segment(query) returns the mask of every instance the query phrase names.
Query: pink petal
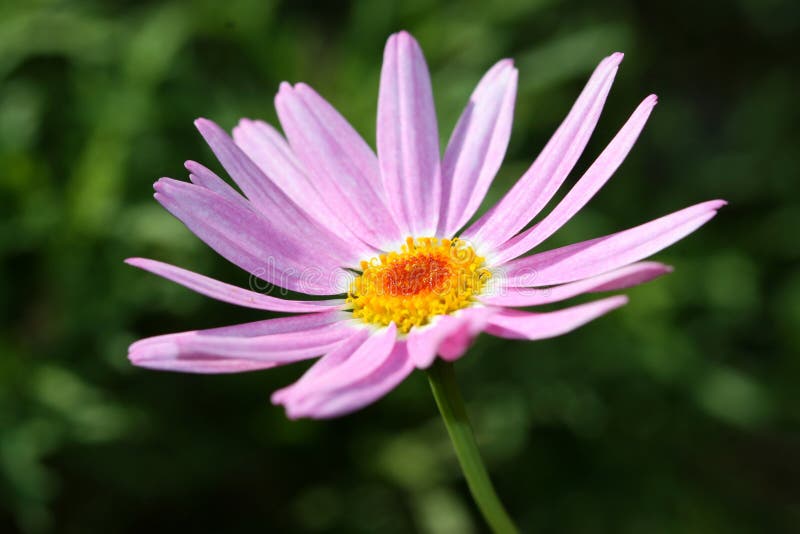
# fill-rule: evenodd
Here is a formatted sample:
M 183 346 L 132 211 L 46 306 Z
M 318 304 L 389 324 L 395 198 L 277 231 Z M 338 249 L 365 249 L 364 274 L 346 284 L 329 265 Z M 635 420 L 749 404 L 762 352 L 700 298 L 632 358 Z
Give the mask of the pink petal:
M 261 370 L 272 368 L 278 365 L 274 363 L 244 360 L 229 358 L 202 358 L 204 359 L 172 360 L 153 360 L 141 363 L 133 362 L 136 365 L 147 369 L 163 371 L 167 371 L 200 374 L 226 374 L 246 372 Z
M 210 190 L 234 202 L 247 209 L 254 209 L 248 200 L 227 183 L 210 170 L 199 163 L 190 160 L 185 162 L 185 167 L 190 173 L 189 177 L 192 183 Z
M 397 333 L 395 325 L 391 323 L 389 326 L 371 335 L 359 349 L 355 351 L 349 359 L 318 378 L 314 384 L 314 389 L 335 389 L 346 383 L 365 377 L 380 365 L 382 358 L 389 354 L 396 341 Z
M 525 287 L 501 287 L 498 294 L 483 296 L 479 300 L 485 304 L 495 306 L 523 307 L 546 304 L 565 300 L 586 293 L 617 290 L 627 288 L 647 282 L 672 271 L 672 267 L 656 262 L 642 262 L 630 265 L 608 273 L 567 284 L 545 288 Z
M 517 72 L 511 60 L 506 59 L 499 62 L 490 69 L 479 82 L 457 124 L 448 144 L 442 167 L 442 214 L 439 224 L 439 235 L 452 236 L 468 221 L 479 207 L 503 160 L 510 136 L 517 85 Z
M 462 321 L 451 315 L 444 315 L 436 319 L 434 323 L 425 327 L 412 330 L 408 335 L 407 340 L 408 351 L 412 360 L 417 368 L 424 369 L 430 366 L 434 361 L 441 343 L 461 326 Z
M 273 183 L 265 177 L 261 171 L 235 144 L 225 131 L 208 119 L 200 118 L 195 121 L 195 125 L 229 175 L 238 185 L 250 201 L 262 212 L 270 214 L 277 210 L 281 211 L 281 207 L 288 199 L 285 194 Z
M 366 242 L 377 248 L 384 248 L 401 240 L 403 236 L 386 207 L 376 156 L 362 138 L 334 108 L 307 85 L 301 83 L 292 88 L 288 83 L 282 83 L 275 102 L 278 115 L 293 151 L 305 167 L 322 199 L 328 203 L 348 228 Z
M 624 231 L 514 260 L 505 265 L 504 284 L 521 287 L 553 285 L 582 279 L 601 274 L 645 258 L 665 248 L 691 233 L 716 215 L 716 211 L 727 203 L 721 200 L 713 200 L 696 205 Z
M 330 389 L 318 389 L 301 398 L 295 397 L 284 397 L 283 403 L 290 418 L 310 417 L 319 419 L 337 417 L 360 409 L 382 397 L 393 389 L 413 371 L 414 366 L 409 356 L 404 342 L 398 342 L 390 346 L 390 352 L 375 355 L 380 361 L 369 374 L 358 377 L 352 376 L 338 387 Z
M 131 265 L 156 274 L 199 293 L 221 301 L 249 308 L 279 312 L 301 313 L 306 312 L 323 312 L 342 305 L 345 300 L 337 299 L 318 301 L 307 301 L 289 300 L 273 297 L 265 294 L 243 289 L 172 265 L 157 261 L 143 258 L 130 258 L 124 261 Z
M 480 333 L 484 331 L 490 317 L 497 313 L 498 309 L 493 307 L 488 307 L 476 306 L 461 311 L 460 314 L 466 319 L 462 324 L 460 328 L 455 331 L 448 337 L 444 339 L 438 350 L 439 355 L 446 361 L 455 361 L 465 354 L 467 350 L 471 345 L 475 337 Z
M 202 240 L 224 257 L 249 273 L 280 287 L 308 294 L 328 295 L 344 293 L 351 275 L 339 266 L 356 264 L 356 259 L 348 249 L 348 245 L 315 226 L 300 210 L 291 224 L 273 220 L 251 210 L 244 209 L 238 204 L 202 187 L 165 178 L 155 184 L 156 193 L 155 198 Z
M 321 354 L 356 332 L 353 328 L 344 322 L 345 316 L 340 311 L 329 312 L 274 319 L 226 327 L 151 337 L 133 343 L 129 349 L 129 359 L 136 365 L 154 369 L 200 373 L 236 372 L 267 368 L 280 364 Z
M 309 182 L 306 172 L 292 151 L 288 143 L 276 129 L 264 121 L 247 119 L 241 119 L 232 132 L 234 141 L 259 168 L 286 192 L 293 192 L 298 182 L 303 183 Z
M 503 310 L 492 316 L 489 320 L 486 332 L 501 338 L 536 340 L 554 337 L 567 333 L 627 303 L 627 298 L 623 296 L 616 296 L 552 312 L 535 313 L 516 310 Z
M 475 242 L 484 250 L 491 250 L 506 241 L 526 226 L 553 197 L 575 164 L 594 130 L 623 55 L 616 53 L 601 61 L 564 121 L 528 170 L 499 202 L 463 233 L 464 237 Z
M 273 395 L 273 402 L 283 404 L 291 418 L 310 416 L 306 409 L 316 404 L 319 400 L 335 392 L 339 392 L 349 386 L 363 382 L 379 370 L 391 353 L 396 343 L 396 328 L 392 325 L 365 338 L 362 344 L 350 343 L 336 351 L 332 351 L 320 360 L 301 380 L 289 387 L 279 391 Z
M 368 376 L 352 383 L 335 391 L 326 392 L 307 404 L 297 412 L 293 412 L 287 407 L 290 417 L 310 417 L 318 419 L 338 417 L 358 410 L 372 403 L 386 395 L 404 380 L 414 370 L 414 366 L 409 357 L 404 343 L 400 342 L 395 345 L 392 351 L 379 367 Z
M 286 387 L 274 392 L 271 397 L 273 404 L 285 404 L 292 395 L 306 391 L 313 390 L 313 382 L 328 372 L 341 364 L 346 360 L 364 343 L 371 333 L 368 329 L 358 329 L 354 335 L 348 338 L 324 356 L 315 362 L 302 376 L 298 381 Z
M 436 233 L 440 207 L 441 186 L 439 142 L 433 97 L 429 72 L 421 49 L 416 41 L 405 31 L 390 36 L 385 47 L 380 85 L 377 126 L 377 146 L 381 172 L 389 206 L 401 226 L 408 234 L 418 236 L 432 236 Z
M 311 330 L 316 328 L 325 327 L 348 319 L 349 314 L 338 310 L 333 310 L 323 313 L 295 315 L 240 324 L 203 330 L 169 334 L 143 339 L 132 344 L 130 348 L 135 348 L 143 344 L 157 340 L 166 341 L 176 337 L 185 337 L 191 335 L 202 335 L 225 336 L 236 338 L 242 338 L 263 336 Z
M 259 167 L 266 177 L 275 183 L 294 202 L 332 232 L 344 238 L 349 242 L 358 243 L 361 241 L 344 223 L 340 215 L 336 214 L 330 205 L 314 187 L 308 175 L 281 134 L 271 126 L 263 121 L 242 119 L 233 130 L 233 138 L 235 142 L 254 163 Z M 375 250 L 365 246 L 362 255 L 367 256 L 374 255 Z
M 209 335 L 193 335 L 163 343 L 153 343 L 141 346 L 136 352 L 131 354 L 131 359 L 137 364 L 146 365 L 148 361 L 186 359 L 201 360 L 208 358 L 229 358 L 245 360 L 263 361 L 278 364 L 284 364 L 322 355 L 344 339 L 352 335 L 352 327 L 338 324 L 310 331 L 296 332 L 249 338 L 216 337 Z
M 319 356 L 327 352 L 354 334 L 354 327 L 341 323 L 298 332 L 279 333 L 255 337 L 242 337 L 216 336 L 201 332 L 191 332 L 184 335 L 174 335 L 168 339 L 151 338 L 140 342 L 129 350 L 129 358 L 135 365 L 166 370 L 193 372 L 202 372 L 206 363 L 227 360 L 235 362 L 253 362 L 260 364 L 280 365 Z
M 412 329 L 407 336 L 407 344 L 410 357 L 417 368 L 423 369 L 429 367 L 433 362 L 437 353 L 449 360 L 457 359 L 464 353 L 474 339 L 483 329 L 489 316 L 496 311 L 492 308 L 478 307 L 465 309 L 452 315 L 446 315 L 438 317 L 433 324 L 419 329 Z
M 623 161 L 633 146 L 657 101 L 656 95 L 651 95 L 642 102 L 613 140 L 565 197 L 548 215 L 532 228 L 516 236 L 501 247 L 500 251 L 492 256 L 492 261 L 500 264 L 526 253 L 552 235 L 576 214 L 608 180 Z
M 295 225 L 304 224 L 333 243 L 337 242 L 350 251 L 351 255 L 361 257 L 366 249 L 360 241 L 347 241 L 332 232 L 331 215 L 326 219 L 322 213 L 310 214 L 298 205 L 249 158 L 219 126 L 206 119 L 199 119 L 195 121 L 196 126 L 227 171 L 241 188 L 256 209 L 275 223 L 288 228 Z

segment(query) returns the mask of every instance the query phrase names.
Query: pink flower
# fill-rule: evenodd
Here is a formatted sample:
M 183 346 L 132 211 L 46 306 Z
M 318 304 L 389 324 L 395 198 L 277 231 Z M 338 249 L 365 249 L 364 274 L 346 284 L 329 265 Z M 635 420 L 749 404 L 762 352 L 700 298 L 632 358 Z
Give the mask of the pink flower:
M 562 335 L 626 303 L 622 295 L 548 312 L 521 311 L 517 308 L 557 302 L 585 293 L 618 290 L 648 281 L 672 270 L 664 264 L 640 261 L 688 235 L 712 218 L 725 201 L 715 200 L 697 204 L 628 230 L 568 246 L 527 255 L 575 215 L 607 181 L 629 152 L 657 101 L 653 94 L 644 99 L 615 137 L 558 205 L 529 230 L 524 228 L 545 207 L 570 173 L 593 131 L 622 58 L 620 52 L 601 60 L 567 117 L 529 169 L 494 207 L 469 226 L 504 157 L 510 134 L 518 73 L 509 59 L 498 62 L 481 78 L 452 134 L 442 159 L 428 68 L 418 43 L 405 31 L 390 37 L 385 48 L 378 107 L 377 155 L 337 111 L 308 85 L 282 83 L 275 102 L 285 138 L 265 122 L 243 119 L 230 136 L 209 120 L 199 119 L 195 124 L 243 195 L 198 162 L 186 162 L 191 183 L 164 178 L 155 183 L 155 198 L 215 251 L 250 274 L 277 287 L 312 295 L 333 296 L 327 300 L 290 300 L 236 287 L 154 260 L 134 258 L 127 262 L 215 299 L 250 308 L 296 314 L 240 325 L 152 337 L 133 343 L 128 354 L 133 364 L 154 369 L 202 373 L 223 373 L 256 370 L 322 356 L 297 382 L 273 394 L 273 403 L 284 405 L 289 417 L 333 417 L 359 409 L 386 394 L 415 369 L 429 367 L 437 356 L 450 361 L 460 358 L 480 331 L 505 338 L 535 340 Z

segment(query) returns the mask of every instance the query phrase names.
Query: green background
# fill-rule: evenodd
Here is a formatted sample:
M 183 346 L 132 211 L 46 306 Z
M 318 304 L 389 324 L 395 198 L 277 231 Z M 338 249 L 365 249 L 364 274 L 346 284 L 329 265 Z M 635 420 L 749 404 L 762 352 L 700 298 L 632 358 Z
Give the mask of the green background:
M 134 368 L 126 361 L 126 346 L 138 337 L 257 320 L 265 314 L 212 301 L 122 263 L 125 257 L 146 255 L 244 286 L 248 277 L 206 247 L 152 199 L 151 183 L 162 175 L 185 179 L 183 160 L 196 159 L 219 169 L 191 122 L 203 115 L 230 129 L 242 115 L 276 122 L 272 101 L 280 80 L 306 81 L 323 93 L 372 144 L 382 46 L 390 33 L 404 27 L 419 39 L 430 63 L 442 137 L 446 139 L 475 82 L 497 58 L 514 57 L 521 75 L 509 156 L 484 206 L 499 198 L 530 163 L 567 111 L 595 63 L 614 50 L 627 54 L 595 134 L 570 181 L 576 179 L 645 95 L 655 91 L 661 100 L 631 156 L 597 198 L 545 246 L 605 235 L 709 198 L 726 198 L 731 205 L 696 234 L 656 257 L 677 266 L 674 274 L 628 292 L 631 304 L 563 338 L 531 343 L 481 337 L 457 370 L 490 471 L 512 515 L 526 532 L 607 533 L 797 532 L 800 519 L 800 314 L 799 55 L 800 4 L 792 0 L 676 1 L 671 2 L 520 0 L 501 2 L 266 2 L 255 0 L 190 2 L 2 1 L 0 7 L 0 532 L 128 532 L 186 530 L 209 532 L 485 532 L 462 481 L 423 373 L 415 373 L 385 399 L 352 416 L 325 422 L 289 422 L 268 394 L 298 377 L 306 365 L 225 377 L 168 374 Z

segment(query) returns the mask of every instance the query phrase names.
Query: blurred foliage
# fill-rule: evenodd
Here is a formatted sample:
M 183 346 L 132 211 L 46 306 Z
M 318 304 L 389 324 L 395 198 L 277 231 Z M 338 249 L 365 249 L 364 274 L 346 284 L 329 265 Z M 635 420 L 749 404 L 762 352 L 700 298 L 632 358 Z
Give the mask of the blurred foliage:
M 486 204 L 500 197 L 531 161 L 566 112 L 595 63 L 614 49 L 628 52 L 595 136 L 579 166 L 584 169 L 643 97 L 657 91 L 661 102 L 632 154 L 598 198 L 548 244 L 552 246 L 621 229 L 701 200 L 722 197 L 732 202 L 710 226 L 658 256 L 678 267 L 672 276 L 630 291 L 632 304 L 566 337 L 532 344 L 483 338 L 459 367 L 463 390 L 500 493 L 525 531 L 582 533 L 695 532 L 797 532 L 800 518 L 800 291 L 799 81 L 800 4 L 791 0 L 708 2 L 569 1 L 565 0 L 352 2 L 3 0 L 0 11 L 0 531 L 33 534 L 186 530 L 216 532 L 482 532 L 422 373 L 417 373 L 388 397 L 358 414 L 331 422 L 289 422 L 267 395 L 301 374 L 302 364 L 260 373 L 211 377 L 156 373 L 130 367 L 125 357 L 127 344 L 141 336 L 255 320 L 264 315 L 215 302 L 122 264 L 125 256 L 151 256 L 246 286 L 247 276 L 218 257 L 152 201 L 150 184 L 160 176 L 184 177 L 183 160 L 214 161 L 190 122 L 202 114 L 230 129 L 241 115 L 276 121 L 271 99 L 281 80 L 307 81 L 327 97 L 372 141 L 382 45 L 389 33 L 405 27 L 420 39 L 430 64 L 444 138 L 481 73 L 500 57 L 514 57 L 520 69 L 520 88 L 509 155 Z

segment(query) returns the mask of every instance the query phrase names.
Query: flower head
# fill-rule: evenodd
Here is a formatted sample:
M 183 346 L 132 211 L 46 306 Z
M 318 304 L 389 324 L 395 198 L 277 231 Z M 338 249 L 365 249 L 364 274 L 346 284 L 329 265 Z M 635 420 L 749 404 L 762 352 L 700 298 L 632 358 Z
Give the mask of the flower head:
M 491 274 L 484 264 L 484 258 L 477 256 L 473 249 L 458 239 L 414 238 L 409 237 L 399 252 L 391 252 L 361 263 L 362 272 L 352 283 L 346 302 L 352 306 L 353 317 L 363 321 L 385 327 L 394 323 L 402 334 L 427 325 L 440 316 L 452 313 L 475 304 Z
M 428 368 L 437 356 L 451 361 L 461 357 L 479 332 L 507 338 L 535 340 L 561 335 L 626 303 L 623 295 L 547 312 L 524 311 L 519 308 L 559 302 L 584 293 L 620 290 L 655 278 L 672 270 L 664 264 L 640 261 L 698 229 L 725 203 L 718 200 L 701 203 L 621 232 L 543 252 L 530 253 L 578 212 L 609 179 L 632 147 L 657 101 L 654 94 L 646 98 L 565 197 L 532 227 L 527 227 L 559 190 L 589 140 L 623 56 L 619 52 L 602 60 L 561 125 L 531 166 L 499 202 L 469 226 L 501 164 L 510 136 L 518 73 L 510 59 L 497 62 L 478 83 L 440 158 L 438 132 L 429 74 L 420 46 L 407 32 L 391 35 L 385 49 L 379 94 L 376 153 L 328 102 L 306 85 L 282 83 L 275 102 L 285 137 L 265 122 L 243 119 L 230 136 L 212 122 L 201 118 L 195 124 L 241 192 L 197 162 L 186 162 L 190 183 L 164 178 L 155 183 L 156 199 L 210 247 L 247 272 L 275 286 L 310 295 L 330 297 L 325 300 L 289 300 L 237 287 L 154 260 L 134 258 L 127 262 L 216 299 L 251 308 L 294 315 L 221 328 L 164 335 L 137 341 L 128 354 L 134 364 L 155 369 L 203 373 L 250 371 L 322 356 L 297 382 L 273 394 L 273 402 L 284 405 L 290 417 L 332 417 L 356 410 L 386 394 L 416 368 Z

